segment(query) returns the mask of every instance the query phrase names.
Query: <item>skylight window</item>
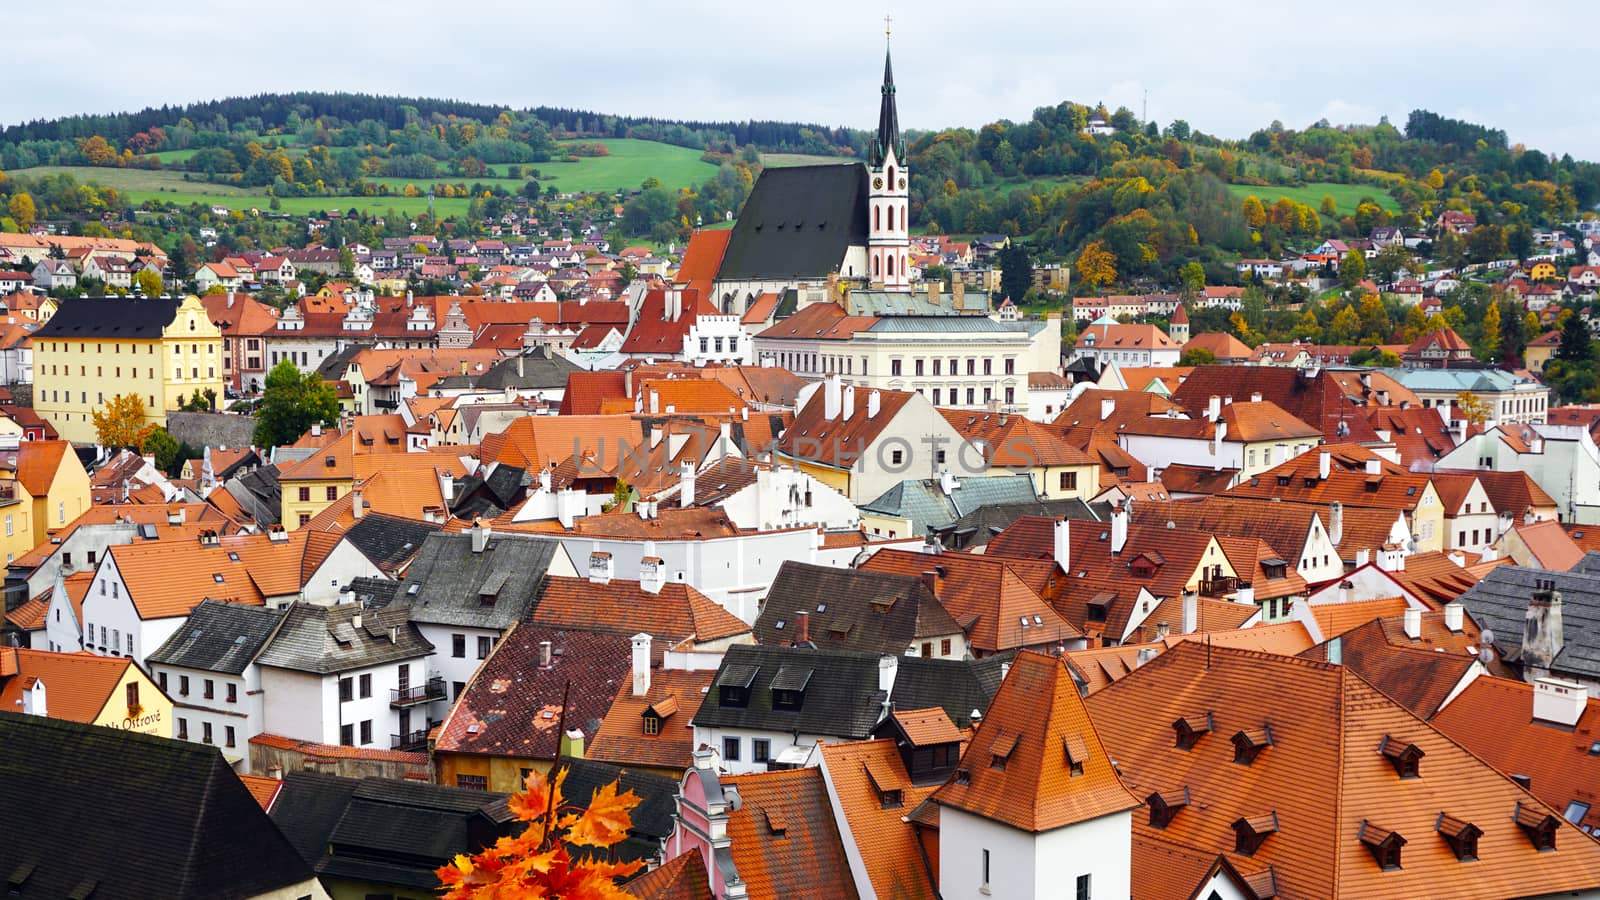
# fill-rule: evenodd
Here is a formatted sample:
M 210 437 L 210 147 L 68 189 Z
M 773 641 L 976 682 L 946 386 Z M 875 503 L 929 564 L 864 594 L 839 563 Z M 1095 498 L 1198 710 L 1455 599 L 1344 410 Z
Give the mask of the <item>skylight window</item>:
M 224 583 L 224 577 L 219 573 L 213 573 L 214 582 L 219 584 Z

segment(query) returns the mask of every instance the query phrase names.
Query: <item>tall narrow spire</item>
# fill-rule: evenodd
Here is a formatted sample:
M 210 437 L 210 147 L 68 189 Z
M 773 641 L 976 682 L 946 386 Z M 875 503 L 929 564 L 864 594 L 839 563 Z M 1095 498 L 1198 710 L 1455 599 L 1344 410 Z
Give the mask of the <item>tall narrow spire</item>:
M 886 47 L 884 76 L 881 94 L 880 116 L 877 133 L 870 157 L 870 165 L 875 168 L 882 165 L 886 155 L 892 150 L 898 159 L 904 159 L 904 149 L 900 141 L 895 93 L 890 52 L 888 46 L 888 31 L 886 18 Z

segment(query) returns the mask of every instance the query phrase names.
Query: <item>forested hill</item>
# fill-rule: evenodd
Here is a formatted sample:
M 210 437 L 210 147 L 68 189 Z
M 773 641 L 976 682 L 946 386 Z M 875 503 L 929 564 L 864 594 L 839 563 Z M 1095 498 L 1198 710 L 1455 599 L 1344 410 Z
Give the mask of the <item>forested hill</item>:
M 397 97 L 355 93 L 297 92 L 222 99 L 179 106 L 149 107 L 138 112 L 74 116 L 9 125 L 0 130 L 0 148 L 75 142 L 97 135 L 121 147 L 153 129 L 261 133 L 280 130 L 296 133 L 321 119 L 324 137 L 350 131 L 352 139 L 376 129 L 356 127 L 371 122 L 386 130 L 401 130 L 410 123 L 435 124 L 458 120 L 493 123 L 511 108 L 456 100 Z M 532 117 L 550 131 L 573 137 L 650 139 L 697 149 L 732 149 L 748 145 L 778 152 L 854 155 L 865 148 L 865 133 L 838 127 L 774 121 L 710 122 L 610 115 L 586 110 L 542 106 L 513 112 Z

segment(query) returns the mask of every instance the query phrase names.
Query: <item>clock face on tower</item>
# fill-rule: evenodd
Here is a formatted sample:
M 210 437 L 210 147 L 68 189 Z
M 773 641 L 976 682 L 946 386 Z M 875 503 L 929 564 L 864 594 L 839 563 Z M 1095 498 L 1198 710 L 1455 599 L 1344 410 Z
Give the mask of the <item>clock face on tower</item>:
M 884 185 L 883 177 L 879 176 L 874 178 L 873 185 L 874 189 L 882 189 Z
M 898 186 L 900 190 L 905 190 L 907 186 L 907 180 L 903 177 L 899 178 Z

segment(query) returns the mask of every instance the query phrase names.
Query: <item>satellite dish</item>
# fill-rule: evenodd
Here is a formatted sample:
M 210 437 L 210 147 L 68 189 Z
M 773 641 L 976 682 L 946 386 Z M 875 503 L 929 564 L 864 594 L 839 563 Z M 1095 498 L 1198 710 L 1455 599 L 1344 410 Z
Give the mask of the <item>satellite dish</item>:
M 1481 630 L 1481 641 L 1486 649 L 1494 643 L 1495 637 L 1493 630 L 1489 628 L 1485 628 Z

